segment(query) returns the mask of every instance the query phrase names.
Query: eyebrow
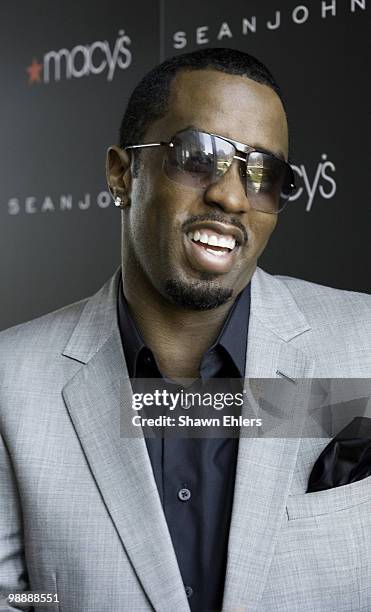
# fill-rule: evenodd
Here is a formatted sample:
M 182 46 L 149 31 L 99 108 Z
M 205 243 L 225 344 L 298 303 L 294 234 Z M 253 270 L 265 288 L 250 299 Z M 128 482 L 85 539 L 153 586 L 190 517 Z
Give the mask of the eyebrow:
M 241 144 L 246 144 L 246 146 L 250 146 L 257 150 L 257 151 L 268 154 L 273 155 L 278 158 L 285 162 L 286 162 L 286 160 L 283 151 L 279 150 L 277 151 L 273 151 L 259 145 L 243 143 Z M 184 128 L 182 129 L 192 129 L 198 131 L 209 133 L 204 129 L 192 124 L 190 124 Z M 229 140 L 228 137 L 219 134 L 215 134 L 227 140 Z

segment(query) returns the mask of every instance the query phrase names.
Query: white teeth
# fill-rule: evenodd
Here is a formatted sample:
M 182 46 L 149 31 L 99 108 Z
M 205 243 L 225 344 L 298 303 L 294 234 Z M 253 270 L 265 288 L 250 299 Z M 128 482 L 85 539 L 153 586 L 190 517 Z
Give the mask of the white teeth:
M 236 240 L 231 236 L 225 236 L 217 235 L 213 234 L 209 235 L 206 232 L 202 233 L 197 230 L 193 233 L 194 232 L 188 232 L 188 238 L 196 242 L 200 241 L 200 242 L 204 244 L 208 244 L 211 246 L 218 246 L 223 248 L 227 248 L 233 250 L 236 245 Z
M 220 236 L 219 240 L 218 241 L 218 245 L 224 247 L 225 249 L 229 249 L 232 248 L 228 245 L 230 245 L 230 241 L 229 239 L 224 237 L 225 236 Z
M 206 248 L 206 251 L 214 255 L 215 256 L 225 256 L 226 252 L 224 251 L 217 251 L 213 249 Z
M 219 241 L 217 236 L 216 235 L 212 235 L 208 237 L 208 244 L 212 246 L 217 246 L 219 245 Z

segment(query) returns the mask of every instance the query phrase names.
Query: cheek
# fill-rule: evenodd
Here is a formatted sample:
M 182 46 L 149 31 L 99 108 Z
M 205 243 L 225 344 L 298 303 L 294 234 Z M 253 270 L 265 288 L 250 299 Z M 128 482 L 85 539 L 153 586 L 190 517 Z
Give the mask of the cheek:
M 254 211 L 254 217 L 251 222 L 252 238 L 256 253 L 259 256 L 264 249 L 272 233 L 276 226 L 277 222 L 277 215 L 272 215 L 258 211 Z
M 128 220 L 130 228 L 130 233 L 136 242 L 145 243 L 147 247 L 154 246 L 153 241 L 155 236 L 158 232 L 157 223 L 162 221 L 161 208 L 155 196 L 158 192 L 157 181 L 154 174 L 149 172 L 144 173 L 141 169 L 138 178 L 133 180 L 131 194 L 131 205 L 128 214 Z
M 200 194 L 196 190 L 192 190 L 169 180 L 162 174 L 161 167 L 157 173 L 152 172 L 137 178 L 133 183 L 132 194 L 132 202 L 130 214 L 130 223 L 136 234 L 141 234 L 151 241 L 155 237 L 160 250 L 165 249 L 173 249 L 179 243 L 179 239 L 182 235 L 182 227 L 184 223 L 191 215 L 199 213 L 200 203 Z
M 174 225 L 178 222 L 174 200 L 167 185 L 160 178 L 154 179 L 148 177 L 148 181 L 137 179 L 136 184 L 132 192 L 132 201 L 129 216 L 130 233 L 136 253 L 143 262 L 145 258 L 147 268 L 162 266 L 167 266 L 168 260 L 173 258 L 175 250 Z

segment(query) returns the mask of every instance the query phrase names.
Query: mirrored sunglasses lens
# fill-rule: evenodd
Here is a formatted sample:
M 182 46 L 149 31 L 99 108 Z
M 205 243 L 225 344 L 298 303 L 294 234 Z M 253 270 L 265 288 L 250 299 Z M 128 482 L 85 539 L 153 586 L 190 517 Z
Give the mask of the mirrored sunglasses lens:
M 232 163 L 234 152 L 234 148 L 223 140 L 212 136 L 206 133 L 191 130 L 187 130 L 177 134 L 172 140 L 173 146 L 169 146 L 166 153 L 163 166 L 166 176 L 171 180 L 177 183 L 198 189 L 205 189 L 227 170 Z
M 246 166 L 246 193 L 251 203 L 252 207 L 263 212 L 276 213 L 280 211 L 285 205 L 289 196 L 287 192 L 288 175 L 289 165 L 271 155 L 259 152 L 253 152 L 248 155 Z

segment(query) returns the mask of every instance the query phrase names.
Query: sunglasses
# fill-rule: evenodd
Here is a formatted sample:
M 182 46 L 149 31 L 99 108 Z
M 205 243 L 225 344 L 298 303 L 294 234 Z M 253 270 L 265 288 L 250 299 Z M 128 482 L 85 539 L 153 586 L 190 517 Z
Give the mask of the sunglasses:
M 240 177 L 250 204 L 256 210 L 272 214 L 276 214 L 282 210 L 295 190 L 295 180 L 293 171 L 290 165 L 282 159 L 273 154 L 233 140 L 225 138 L 219 135 L 205 132 L 194 129 L 185 129 L 175 134 L 169 142 L 152 143 L 126 146 L 125 149 L 134 149 L 158 146 L 166 147 L 166 152 L 163 159 L 163 170 L 168 179 L 176 183 L 190 188 L 204 191 L 226 173 L 236 158 L 240 162 L 239 169 Z

